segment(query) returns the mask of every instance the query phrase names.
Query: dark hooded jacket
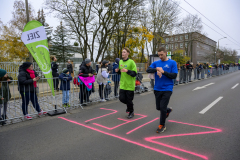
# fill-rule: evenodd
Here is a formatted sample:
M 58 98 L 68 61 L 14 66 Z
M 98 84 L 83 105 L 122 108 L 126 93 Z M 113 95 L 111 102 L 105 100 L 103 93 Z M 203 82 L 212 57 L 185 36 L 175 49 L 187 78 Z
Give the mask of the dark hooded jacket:
M 51 65 L 52 73 L 53 77 L 58 77 L 59 76 L 58 69 L 58 64 L 56 62 L 52 62 Z
M 33 80 L 30 76 L 30 75 L 26 70 L 26 68 L 23 68 L 22 64 L 19 68 L 18 83 L 18 88 L 19 92 L 35 92 L 36 90 L 36 89 L 33 84 Z M 39 76 L 38 75 L 36 72 L 37 71 L 34 71 L 35 73 L 35 77 Z
M 81 75 L 79 76 L 85 77 L 89 77 L 88 73 L 89 75 L 89 73 L 93 74 L 94 71 L 93 70 L 91 66 L 87 66 L 85 62 L 83 61 L 80 67 L 80 71 L 79 71 Z
M 118 81 L 119 83 L 120 79 L 120 74 L 118 74 L 115 72 L 115 68 L 116 70 L 119 66 L 119 64 L 115 62 L 113 65 L 112 75 L 113 73 L 112 77 L 112 81 L 117 82 Z

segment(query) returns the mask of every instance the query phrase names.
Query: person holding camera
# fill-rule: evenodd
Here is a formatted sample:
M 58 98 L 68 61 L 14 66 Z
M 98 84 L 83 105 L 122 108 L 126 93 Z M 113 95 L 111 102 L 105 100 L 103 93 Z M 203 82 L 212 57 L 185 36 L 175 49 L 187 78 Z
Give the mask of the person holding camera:
M 47 113 L 40 109 L 40 107 L 38 103 L 38 100 L 36 92 L 37 86 L 37 82 L 40 78 L 37 73 L 33 70 L 33 64 L 30 62 L 24 62 L 19 68 L 18 83 L 18 89 L 21 95 L 22 99 L 22 109 L 24 116 L 25 119 L 32 119 L 32 117 L 28 115 L 28 106 L 30 99 L 31 101 L 33 106 L 38 113 L 39 116 Z

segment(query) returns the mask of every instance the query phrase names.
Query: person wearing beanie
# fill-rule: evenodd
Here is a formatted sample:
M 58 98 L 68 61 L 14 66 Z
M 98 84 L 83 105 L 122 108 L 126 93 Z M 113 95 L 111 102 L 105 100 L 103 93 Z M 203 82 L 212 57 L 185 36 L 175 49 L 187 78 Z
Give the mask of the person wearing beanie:
M 55 62 L 57 62 L 57 58 L 54 56 L 51 57 L 52 63 L 51 61 L 51 66 L 53 78 L 54 91 L 55 90 L 59 91 L 59 86 L 58 88 L 59 84 L 59 77 L 58 68 L 58 64 Z
M 104 100 L 109 98 L 107 97 L 106 96 L 106 92 L 105 95 L 105 99 L 103 98 L 104 94 L 103 96 L 104 87 L 108 84 L 108 79 L 109 73 L 107 69 L 107 68 L 109 61 L 104 60 L 102 63 L 101 67 L 98 72 L 97 77 L 97 82 L 99 85 L 99 94 L 101 101 L 101 102 L 105 102 L 107 100 Z
M 70 82 L 72 79 L 71 74 L 70 74 L 68 69 L 66 68 L 65 67 L 62 71 L 62 72 L 59 76 L 60 81 L 61 79 L 60 90 L 62 90 L 62 103 L 63 107 L 70 107 L 69 102 L 70 92 L 69 94 L 70 88 Z
M 120 66 L 119 65 L 120 58 L 116 58 L 114 63 L 113 64 L 112 72 L 113 76 L 112 74 L 112 80 L 114 83 L 114 94 L 115 98 L 118 98 L 119 96 L 118 91 L 119 93 L 119 88 L 120 74 L 116 73 L 115 70 L 116 69 Z
M 127 105 L 127 107 L 126 112 L 129 113 L 127 118 L 129 119 L 134 117 L 134 107 L 133 101 L 134 97 L 135 85 L 135 81 L 137 73 L 137 69 L 136 65 L 134 61 L 128 58 L 130 51 L 127 47 L 124 47 L 122 51 L 122 60 L 119 61 L 119 69 L 118 67 L 115 71 L 121 74 L 120 83 L 120 93 L 119 100 L 123 103 Z
M 68 60 L 67 68 L 69 71 L 72 77 L 74 77 L 74 75 L 73 72 L 74 74 L 73 70 L 73 66 L 71 62 L 71 60 Z
M 94 71 L 91 66 L 91 60 L 87 58 L 86 58 L 84 62 L 83 60 L 81 67 L 80 66 L 80 71 L 78 76 L 83 77 L 93 77 L 94 75 Z M 84 100 L 87 104 L 89 102 L 89 98 L 93 90 L 93 87 L 91 90 L 87 89 L 86 85 L 84 83 L 80 82 L 79 88 L 80 87 L 79 97 L 80 103 L 82 106 L 86 106 L 86 104 L 83 104 Z M 91 85 L 94 86 L 94 84 Z
M 32 63 L 28 62 L 24 62 L 19 68 L 18 83 L 18 89 L 22 98 L 22 108 L 23 114 L 25 119 L 32 119 L 32 117 L 28 115 L 28 106 L 30 99 L 31 101 L 33 106 L 38 113 L 39 116 L 48 113 L 41 110 L 41 109 L 38 102 L 37 93 L 36 95 L 37 87 L 37 82 L 39 79 L 40 78 L 37 73 L 33 70 L 33 66 Z
M 10 88 L 9 90 L 9 85 L 13 79 L 12 77 L 9 77 L 6 71 L 7 70 L 0 69 L 0 124 L 4 125 L 5 124 L 6 124 L 7 107 L 8 104 L 7 104 L 11 97 Z M 3 108 L 3 114 L 1 114 L 2 106 Z
M 7 74 L 6 70 L 2 69 L 0 69 L 0 78 L 5 76 Z

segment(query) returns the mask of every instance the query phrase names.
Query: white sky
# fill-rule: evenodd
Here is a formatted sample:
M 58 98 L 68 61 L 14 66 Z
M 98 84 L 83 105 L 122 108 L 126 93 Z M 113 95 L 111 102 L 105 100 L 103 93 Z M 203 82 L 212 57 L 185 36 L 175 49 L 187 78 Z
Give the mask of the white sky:
M 239 49 L 237 53 L 240 53 L 240 9 L 239 10 L 240 4 L 240 0 L 177 0 L 180 2 L 180 6 L 185 9 L 189 12 L 193 14 L 198 14 L 202 19 L 202 21 L 221 34 L 217 33 L 205 25 L 204 25 L 204 32 L 206 32 L 208 37 L 216 41 L 221 38 L 226 37 L 228 38 L 220 40 L 220 47 L 227 47 L 233 49 Z M 14 0 L 0 0 L 0 18 L 5 25 L 12 17 L 11 13 L 13 9 Z M 37 16 L 37 11 L 43 7 L 44 0 L 27 0 L 32 4 Z M 47 23 L 54 28 L 59 25 L 59 20 L 53 17 L 53 15 L 47 15 L 46 20 Z M 189 3 L 219 27 L 223 32 L 202 16 L 185 2 L 186 1 Z M 184 17 L 187 13 L 182 9 L 180 17 Z M 225 31 L 228 35 L 224 34 Z

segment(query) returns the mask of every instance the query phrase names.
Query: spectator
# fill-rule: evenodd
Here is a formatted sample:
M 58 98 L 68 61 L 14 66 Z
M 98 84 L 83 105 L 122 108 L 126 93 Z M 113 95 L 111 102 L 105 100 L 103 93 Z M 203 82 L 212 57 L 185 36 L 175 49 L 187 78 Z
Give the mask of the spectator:
M 61 91 L 62 89 L 62 101 L 63 107 L 70 107 L 69 100 L 69 98 L 70 94 L 69 96 L 70 86 L 70 82 L 72 79 L 72 78 L 68 69 L 64 68 L 66 69 L 63 69 L 63 73 L 60 74 L 59 79 L 61 80 L 60 89 Z
M 108 81 L 107 79 L 109 75 L 110 71 L 109 72 L 107 68 L 109 61 L 104 60 L 102 63 L 101 67 L 98 72 L 97 77 L 97 82 L 99 85 L 99 97 L 100 95 L 101 102 L 105 102 L 106 101 L 103 97 L 103 93 L 105 85 L 107 85 Z
M 119 63 L 120 59 L 118 58 L 116 58 L 115 61 L 115 63 L 113 63 L 113 67 L 112 74 L 113 72 L 112 79 L 113 83 L 114 81 L 114 95 L 117 99 L 119 97 L 118 88 L 119 88 L 120 74 L 116 73 L 115 70 L 115 69 L 119 68 Z
M 96 73 L 98 73 L 98 71 L 101 65 L 101 62 L 98 62 L 96 65 Z
M 110 95 L 112 91 L 111 86 L 111 81 L 108 81 L 104 89 L 105 100 L 109 100 L 109 95 Z
M 87 78 L 86 78 L 86 82 L 83 82 L 80 78 L 80 86 L 79 84 L 80 89 L 79 96 L 80 100 L 80 104 L 83 104 L 81 105 L 85 106 L 87 105 L 82 103 L 84 102 L 82 101 L 89 102 L 89 98 L 92 92 L 92 84 L 94 82 L 92 82 L 90 86 L 90 82 L 89 84 L 88 81 L 92 81 L 92 79 L 94 79 L 94 77 L 93 72 L 94 72 L 91 66 L 91 61 L 90 59 L 86 58 L 84 62 L 82 62 L 80 69 L 79 78 L 86 77 L 89 77 Z
M 33 67 L 32 63 L 28 62 L 24 62 L 19 68 L 18 83 L 19 81 L 18 88 L 18 89 L 22 98 L 22 109 L 24 116 L 25 119 L 32 119 L 32 117 L 28 115 L 28 108 L 29 100 L 31 100 L 33 106 L 38 113 L 39 116 L 47 113 L 40 109 L 40 107 L 38 103 L 38 99 L 36 94 L 37 82 L 38 81 L 40 77 L 37 74 L 33 69 Z
M 69 74 L 73 77 L 74 77 L 73 70 L 73 65 L 71 64 L 71 60 L 68 60 L 67 68 L 69 72 Z M 72 74 L 73 74 L 73 75 L 72 76 Z
M 192 62 L 191 64 L 189 60 L 186 64 L 187 74 L 187 81 L 192 82 L 191 79 L 192 71 L 193 67 Z
M 57 58 L 54 56 L 52 56 L 51 59 L 52 61 L 51 66 L 53 78 L 53 82 L 54 88 L 55 90 L 59 91 L 59 87 L 58 89 L 59 83 L 59 77 L 58 68 L 58 64 L 55 62 L 57 62 Z
M 10 90 L 9 87 L 9 82 L 10 84 L 12 79 L 13 81 L 13 78 L 8 76 L 7 72 L 5 70 L 1 69 L 0 70 L 0 122 L 2 125 L 6 124 L 6 120 L 7 110 L 7 102 L 10 100 L 11 96 Z M 1 109 L 3 106 L 3 114 L 1 114 Z
M 179 82 L 181 82 L 178 84 L 186 83 L 186 65 L 183 65 L 179 68 L 181 69 L 180 72 L 180 78 Z

